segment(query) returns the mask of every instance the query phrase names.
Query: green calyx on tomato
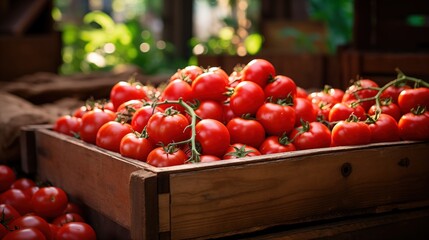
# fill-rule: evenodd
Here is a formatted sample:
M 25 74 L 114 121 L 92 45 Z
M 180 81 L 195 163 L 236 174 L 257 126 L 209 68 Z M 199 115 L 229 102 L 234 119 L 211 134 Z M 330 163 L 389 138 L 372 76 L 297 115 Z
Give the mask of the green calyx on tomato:
M 426 111 L 426 107 L 418 105 L 416 108 L 412 108 L 410 112 L 411 112 L 415 115 L 421 115 L 425 113 Z
M 233 146 L 234 150 L 233 152 L 229 152 L 224 155 L 228 156 L 232 156 L 236 158 L 242 158 L 248 156 L 248 154 L 252 153 L 255 151 L 253 150 L 246 150 L 246 145 L 243 145 L 239 147 L 235 146 Z

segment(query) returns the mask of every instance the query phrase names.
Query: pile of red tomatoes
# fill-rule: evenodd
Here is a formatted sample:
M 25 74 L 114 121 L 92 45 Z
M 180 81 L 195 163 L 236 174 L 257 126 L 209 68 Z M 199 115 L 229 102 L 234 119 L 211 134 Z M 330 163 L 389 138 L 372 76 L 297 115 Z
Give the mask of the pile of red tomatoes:
M 11 167 L 4 165 L 0 165 L 0 239 L 7 240 L 70 240 L 74 239 L 87 240 L 96 240 L 96 234 L 94 230 L 89 224 L 84 221 L 82 209 L 76 204 L 69 200 L 67 195 L 61 188 L 53 186 L 38 186 L 32 179 L 24 177 L 18 179 L 16 174 Z
M 344 90 L 328 87 L 316 92 L 308 92 L 298 86 L 292 78 L 277 73 L 274 67 L 269 61 L 262 59 L 254 59 L 242 67 L 229 74 L 217 67 L 206 69 L 196 66 L 188 66 L 177 71 L 162 88 L 152 88 L 137 82 L 121 81 L 112 87 L 109 100 L 104 103 L 97 103 L 80 107 L 73 115 L 60 117 L 55 123 L 54 130 L 80 139 L 86 142 L 111 151 L 117 152 L 126 157 L 137 159 L 158 167 L 170 166 L 194 162 L 206 162 L 307 149 L 354 145 L 405 140 L 429 140 L 429 84 L 419 79 L 408 77 L 399 71 L 397 79 L 383 86 L 369 79 L 360 79 Z

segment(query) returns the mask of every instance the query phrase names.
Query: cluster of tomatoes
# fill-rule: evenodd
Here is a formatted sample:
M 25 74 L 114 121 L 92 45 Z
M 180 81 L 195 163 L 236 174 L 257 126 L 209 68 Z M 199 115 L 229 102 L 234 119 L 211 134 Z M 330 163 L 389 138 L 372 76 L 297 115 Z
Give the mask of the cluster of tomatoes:
M 96 240 L 96 235 L 94 229 L 84 221 L 82 209 L 77 205 L 69 201 L 66 193 L 60 188 L 53 186 L 38 186 L 32 179 L 24 177 L 18 179 L 12 168 L 6 165 L 0 165 L 0 239 L 7 240 L 71 240 L 75 239 L 86 240 Z
M 179 70 L 172 76 L 162 90 L 136 83 L 122 81 L 113 86 L 108 103 L 90 106 L 83 106 L 71 116 L 59 117 L 53 129 L 62 133 L 79 137 L 81 140 L 118 153 L 126 157 L 137 159 L 158 167 L 177 165 L 192 162 L 205 162 L 306 149 L 363 144 L 404 140 L 429 140 L 429 92 L 428 83 L 399 73 L 397 79 L 381 87 L 369 79 L 360 79 L 344 91 L 340 89 L 330 88 L 310 93 L 296 85 L 292 78 L 282 75 L 278 75 L 274 67 L 269 61 L 262 59 L 255 59 L 230 74 L 217 67 L 206 69 L 196 66 L 189 66 Z M 420 87 L 410 87 L 411 83 L 420 84 Z

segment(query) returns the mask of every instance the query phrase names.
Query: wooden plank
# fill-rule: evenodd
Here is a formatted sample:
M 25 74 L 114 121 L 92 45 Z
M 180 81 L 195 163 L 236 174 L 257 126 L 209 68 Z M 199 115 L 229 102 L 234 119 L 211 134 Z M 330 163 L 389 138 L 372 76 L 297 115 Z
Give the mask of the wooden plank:
M 35 131 L 38 129 L 47 129 L 51 127 L 51 125 L 28 125 L 21 128 L 20 137 L 20 152 L 21 170 L 25 173 L 31 175 L 36 174 L 37 170 L 37 165 L 36 146 Z
M 401 145 L 379 148 L 367 148 L 344 151 L 335 151 L 274 161 L 260 162 L 252 164 L 223 167 L 180 173 L 172 173 L 170 177 L 171 211 L 171 239 L 194 238 L 204 238 L 213 234 L 253 231 L 279 224 L 305 222 L 375 212 L 377 206 L 416 201 L 429 198 L 429 162 L 426 158 L 429 154 L 429 142 L 410 145 Z M 345 178 L 341 173 L 341 167 L 346 163 L 350 163 L 352 167 L 351 174 Z M 405 167 L 398 164 L 403 158 L 411 163 Z
M 130 183 L 131 213 L 131 228 L 130 230 L 132 239 L 136 240 L 145 239 L 158 239 L 159 227 L 158 219 L 161 214 L 158 210 L 157 178 L 156 174 L 144 170 L 140 170 L 132 173 L 130 177 Z
M 398 68 L 409 75 L 424 75 L 429 76 L 429 54 L 421 53 L 392 53 L 370 52 L 365 52 L 361 54 L 362 68 L 362 73 L 383 74 L 390 74 L 395 77 L 395 69 Z
M 108 217 L 113 221 L 129 229 L 131 225 L 130 219 L 131 213 L 129 186 L 129 179 L 131 173 L 144 167 L 139 161 L 123 158 L 117 154 L 94 146 L 68 136 L 45 129 L 39 129 L 36 133 L 37 165 L 37 173 L 39 180 L 48 180 L 55 185 L 63 188 L 68 194 L 81 201 L 93 209 Z
M 251 240 L 255 239 L 262 240 L 282 240 L 305 239 L 426 239 L 429 235 L 429 230 L 426 225 L 429 221 L 429 209 L 424 209 L 401 211 L 393 214 L 373 215 L 369 215 L 361 217 L 330 222 L 302 226 L 298 225 L 292 229 L 285 226 L 268 231 L 235 236 L 234 239 L 239 240 Z

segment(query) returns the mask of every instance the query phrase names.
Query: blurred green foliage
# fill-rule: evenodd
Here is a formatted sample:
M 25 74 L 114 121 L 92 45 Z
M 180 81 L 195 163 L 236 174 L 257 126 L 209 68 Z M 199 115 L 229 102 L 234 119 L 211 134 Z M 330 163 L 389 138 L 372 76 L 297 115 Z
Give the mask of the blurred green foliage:
M 330 53 L 335 53 L 338 46 L 351 42 L 352 37 L 353 21 L 354 17 L 353 4 L 353 0 L 308 0 L 309 6 L 309 15 L 310 19 L 315 20 L 321 21 L 327 24 L 328 30 L 329 31 L 328 38 L 328 48 Z
M 184 60 L 180 60 L 174 56 L 174 46 L 167 42 L 161 41 L 157 41 L 149 30 L 143 28 L 137 19 L 131 19 L 121 23 L 115 22 L 110 16 L 103 12 L 99 11 L 93 11 L 86 14 L 83 18 L 82 24 L 65 23 L 60 27 L 63 34 L 63 64 L 60 70 L 61 74 L 70 74 L 78 72 L 87 72 L 103 70 L 109 70 L 120 65 L 127 64 L 132 64 L 140 67 L 145 74 L 154 74 L 166 72 L 170 73 L 172 69 L 176 69 L 184 64 Z

